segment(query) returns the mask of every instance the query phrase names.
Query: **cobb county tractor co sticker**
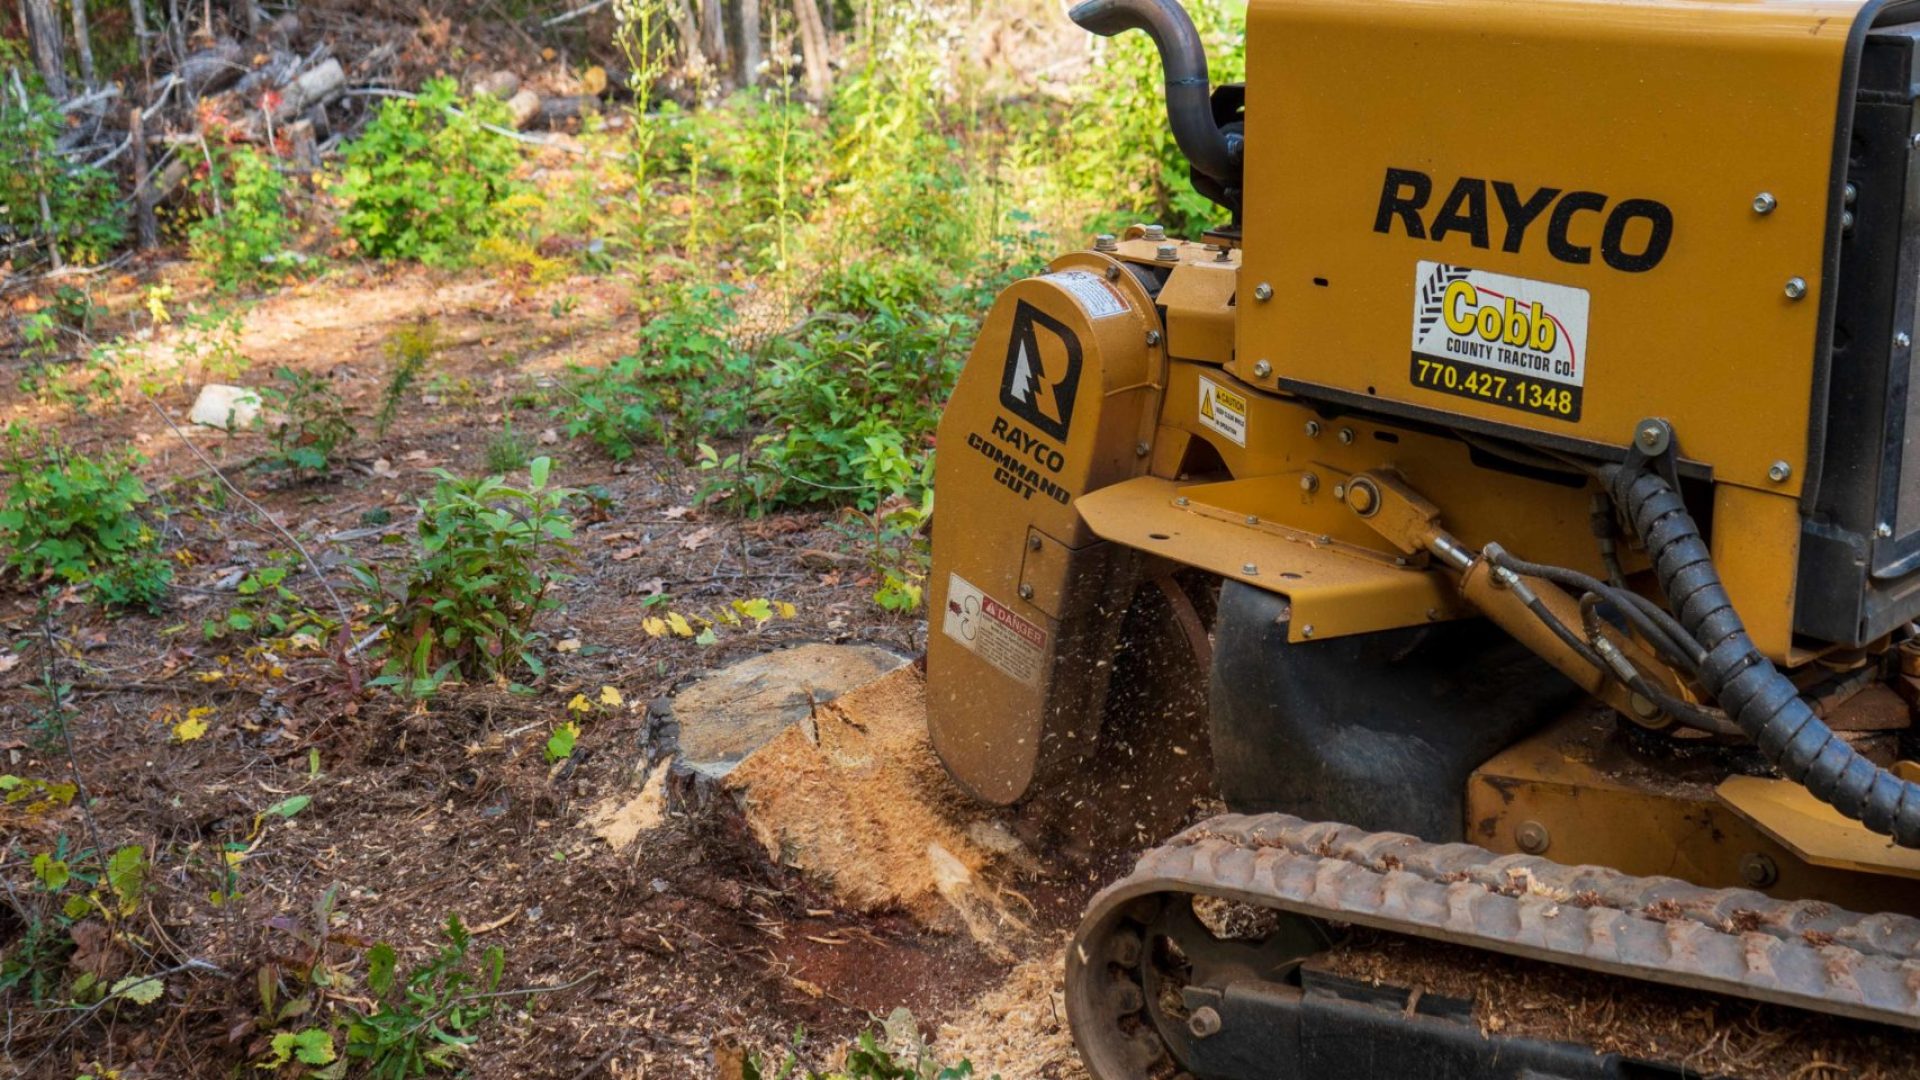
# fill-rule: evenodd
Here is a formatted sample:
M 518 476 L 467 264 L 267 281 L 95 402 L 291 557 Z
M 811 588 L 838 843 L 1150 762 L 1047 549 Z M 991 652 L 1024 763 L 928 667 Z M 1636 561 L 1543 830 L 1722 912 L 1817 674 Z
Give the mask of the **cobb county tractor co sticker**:
M 1199 390 L 1198 418 L 1203 425 L 1242 447 L 1246 447 L 1247 417 L 1247 401 L 1243 396 L 1225 388 L 1202 375 L 1198 380 Z
M 1587 354 L 1589 294 L 1583 289 L 1480 271 L 1445 263 L 1420 261 L 1415 282 L 1410 377 L 1413 385 L 1569 422 L 1580 419 Z
M 956 574 L 951 574 L 943 623 L 944 633 L 998 669 L 1019 681 L 1031 684 L 1039 680 L 1047 635 L 1045 630 L 1017 614 Z

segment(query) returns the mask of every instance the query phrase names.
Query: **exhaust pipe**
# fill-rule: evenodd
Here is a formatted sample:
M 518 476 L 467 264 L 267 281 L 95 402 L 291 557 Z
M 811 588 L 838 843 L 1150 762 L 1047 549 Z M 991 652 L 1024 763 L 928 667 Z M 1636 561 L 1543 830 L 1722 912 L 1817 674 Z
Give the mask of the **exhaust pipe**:
M 1178 0 L 1085 0 L 1070 11 L 1070 18 L 1085 30 L 1107 38 L 1134 29 L 1146 31 L 1158 49 L 1164 69 L 1169 124 L 1177 144 L 1194 170 L 1233 190 L 1240 187 L 1243 159 L 1242 139 L 1222 132 L 1213 117 L 1207 56 L 1197 30 Z

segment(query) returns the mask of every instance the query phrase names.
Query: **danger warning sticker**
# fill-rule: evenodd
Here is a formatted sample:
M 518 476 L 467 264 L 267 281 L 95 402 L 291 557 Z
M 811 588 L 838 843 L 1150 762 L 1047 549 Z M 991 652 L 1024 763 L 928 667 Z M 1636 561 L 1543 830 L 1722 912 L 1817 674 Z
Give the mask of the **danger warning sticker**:
M 1199 379 L 1199 399 L 1198 416 L 1203 425 L 1242 447 L 1246 447 L 1247 419 L 1247 399 L 1201 375 Z
M 1048 633 L 995 600 L 957 574 L 950 574 L 946 611 L 943 620 L 943 632 L 998 669 L 1017 680 L 1031 684 L 1039 681 Z
M 1410 379 L 1416 386 L 1567 421 L 1579 420 L 1586 370 L 1589 297 L 1587 290 L 1429 261 L 1418 262 L 1415 281 Z
M 1043 275 L 1041 279 L 1056 285 L 1074 297 L 1090 318 L 1099 319 L 1120 315 L 1127 310 L 1125 303 L 1116 291 L 1098 275 L 1086 271 L 1070 270 Z

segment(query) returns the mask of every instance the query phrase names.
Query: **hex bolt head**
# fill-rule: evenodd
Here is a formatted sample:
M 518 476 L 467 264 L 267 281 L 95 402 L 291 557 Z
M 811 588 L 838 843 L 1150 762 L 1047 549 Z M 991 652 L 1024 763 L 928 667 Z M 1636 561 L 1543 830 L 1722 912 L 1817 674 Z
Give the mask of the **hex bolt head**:
M 1515 828 L 1515 840 L 1518 847 L 1525 853 L 1539 855 L 1548 850 L 1551 841 L 1549 832 L 1544 825 L 1536 821 L 1529 820 L 1522 823 Z
M 1118 250 L 1118 241 L 1116 235 L 1103 233 L 1096 236 L 1095 241 L 1095 250 L 1101 252 L 1113 252 Z
M 1316 474 L 1310 472 L 1306 472 L 1301 475 L 1300 486 L 1304 493 L 1311 494 L 1317 491 L 1320 485 L 1320 481 Z
M 1849 183 L 1845 185 L 1843 196 L 1845 206 L 1852 206 L 1857 202 L 1858 194 L 1857 184 Z
M 1912 337 L 1907 331 L 1901 331 L 1896 333 L 1893 340 L 1896 347 L 1904 349 L 1912 346 Z
M 1117 266 L 1109 265 L 1106 270 L 1106 276 L 1109 281 L 1118 281 L 1121 275 L 1121 269 Z
M 1889 538 L 1894 534 L 1891 525 L 1883 522 L 1877 525 L 1875 531 L 1876 537 L 1883 538 Z
M 1808 291 L 1808 282 L 1802 277 L 1796 276 L 1789 279 L 1785 285 L 1784 292 L 1789 299 L 1797 301 L 1804 298 Z
M 1187 507 L 1190 503 L 1190 499 L 1185 496 L 1178 496 L 1174 501 L 1174 505 L 1178 507 Z
M 1188 1021 L 1189 1032 L 1196 1038 L 1203 1039 L 1216 1035 L 1222 1028 L 1223 1023 L 1219 1013 L 1211 1006 L 1202 1006 L 1191 1014 Z
M 1137 457 L 1146 457 L 1151 451 L 1150 445 L 1144 441 L 1136 442 L 1135 451 Z
M 1355 433 L 1352 428 L 1342 427 L 1338 433 L 1338 440 L 1344 445 L 1351 445 L 1355 440 Z
M 1783 483 L 1792 477 L 1792 468 L 1790 464 L 1784 461 L 1776 461 L 1768 468 L 1768 478 L 1775 483 Z
M 1841 222 L 1843 230 L 1850 230 L 1854 227 L 1856 220 L 1854 213 L 1850 210 L 1843 211 Z
M 1257 301 L 1264 302 L 1271 300 L 1274 294 L 1274 290 L 1270 284 L 1262 282 L 1257 285 L 1254 290 L 1254 296 Z
M 1156 330 L 1149 330 L 1146 335 L 1146 344 L 1150 347 L 1158 346 L 1162 340 L 1162 336 L 1160 332 Z
M 1320 423 L 1314 420 L 1308 420 L 1305 425 L 1305 431 L 1309 438 L 1317 438 L 1320 434 L 1322 429 Z
M 1255 377 L 1263 379 L 1269 376 L 1272 372 L 1272 364 L 1268 361 L 1263 359 L 1258 361 L 1254 364 L 1253 371 Z
M 1023 583 L 1018 588 L 1018 595 L 1023 599 L 1031 600 L 1036 593 L 1032 585 Z
M 1029 537 L 1028 544 L 1029 549 L 1035 551 L 1041 550 L 1043 546 L 1043 542 L 1040 536 L 1036 534 Z
M 1910 138 L 1911 145 L 1917 148 L 1920 148 L 1920 133 L 1916 133 Z
M 1247 515 L 1245 519 L 1245 524 L 1252 526 L 1258 525 L 1260 522 L 1260 518 L 1256 515 Z
M 1743 855 L 1739 864 L 1739 871 L 1742 881 L 1750 887 L 1758 889 L 1772 886 L 1778 879 L 1778 868 L 1774 860 L 1764 854 L 1755 852 Z
M 1336 484 L 1333 490 L 1333 495 L 1335 499 L 1344 501 L 1346 497 L 1346 486 L 1343 484 Z
M 1310 624 L 1302 627 L 1301 635 L 1303 639 L 1310 639 L 1314 637 L 1315 633 L 1315 627 Z
M 1179 249 L 1176 245 L 1168 244 L 1161 244 L 1156 249 L 1156 260 L 1164 262 L 1177 262 L 1179 258 Z
M 1242 568 L 1243 575 L 1248 576 L 1257 576 L 1259 571 L 1257 565 L 1253 563 L 1245 563 Z
M 1143 235 L 1146 240 L 1158 242 L 1166 239 L 1167 234 L 1164 225 L 1156 223 L 1144 226 Z
M 1770 214 L 1778 207 L 1778 200 L 1772 193 L 1763 191 L 1756 195 L 1752 202 L 1752 208 L 1758 214 L 1765 215 Z
M 1638 447 L 1643 453 L 1652 454 L 1664 453 L 1667 449 L 1671 438 L 1670 429 L 1664 422 L 1657 419 L 1648 419 L 1640 422 L 1636 429 L 1635 440 Z

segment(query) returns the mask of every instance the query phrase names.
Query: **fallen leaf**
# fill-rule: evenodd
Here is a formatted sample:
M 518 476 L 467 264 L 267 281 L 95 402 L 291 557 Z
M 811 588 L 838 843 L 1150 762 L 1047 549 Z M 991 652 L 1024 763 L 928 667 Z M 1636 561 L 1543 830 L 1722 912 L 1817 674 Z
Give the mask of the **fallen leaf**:
M 372 464 L 372 475 L 377 478 L 390 479 L 399 478 L 399 472 L 393 468 L 392 464 L 387 458 L 377 458 Z
M 555 650 L 561 653 L 570 653 L 578 651 L 582 647 L 582 642 L 577 638 L 566 638 L 556 643 Z
M 703 526 L 681 539 L 680 546 L 683 550 L 696 550 L 715 535 L 717 529 L 713 526 Z
M 615 687 L 608 685 L 602 687 L 598 699 L 600 704 L 611 707 L 619 707 L 625 703 L 619 690 Z
M 553 445 L 559 443 L 559 434 L 553 429 L 549 428 L 541 431 L 537 437 L 537 441 L 543 445 Z
M 675 635 L 683 637 L 691 637 L 695 634 L 688 621 L 680 614 L 676 612 L 669 612 L 667 616 L 667 623 Z
M 0 673 L 4 673 L 13 669 L 20 662 L 20 656 L 16 653 L 6 652 L 0 654 Z
M 196 707 L 188 711 L 187 716 L 172 727 L 172 735 L 177 742 L 184 743 L 194 741 L 204 736 L 208 728 L 207 719 L 216 711 L 210 707 Z
M 645 553 L 644 545 L 634 545 L 614 552 L 610 556 L 613 561 L 620 562 L 628 561 L 638 557 Z
M 668 631 L 668 626 L 664 619 L 657 617 L 650 617 L 643 621 L 643 628 L 648 635 L 656 638 L 664 636 Z
M 588 698 L 582 693 L 577 693 L 568 703 L 566 707 L 571 712 L 585 713 L 591 711 L 592 705 Z
M 663 512 L 663 517 L 669 520 L 679 520 L 684 518 L 691 512 L 691 508 L 687 506 L 677 506 L 668 509 Z

